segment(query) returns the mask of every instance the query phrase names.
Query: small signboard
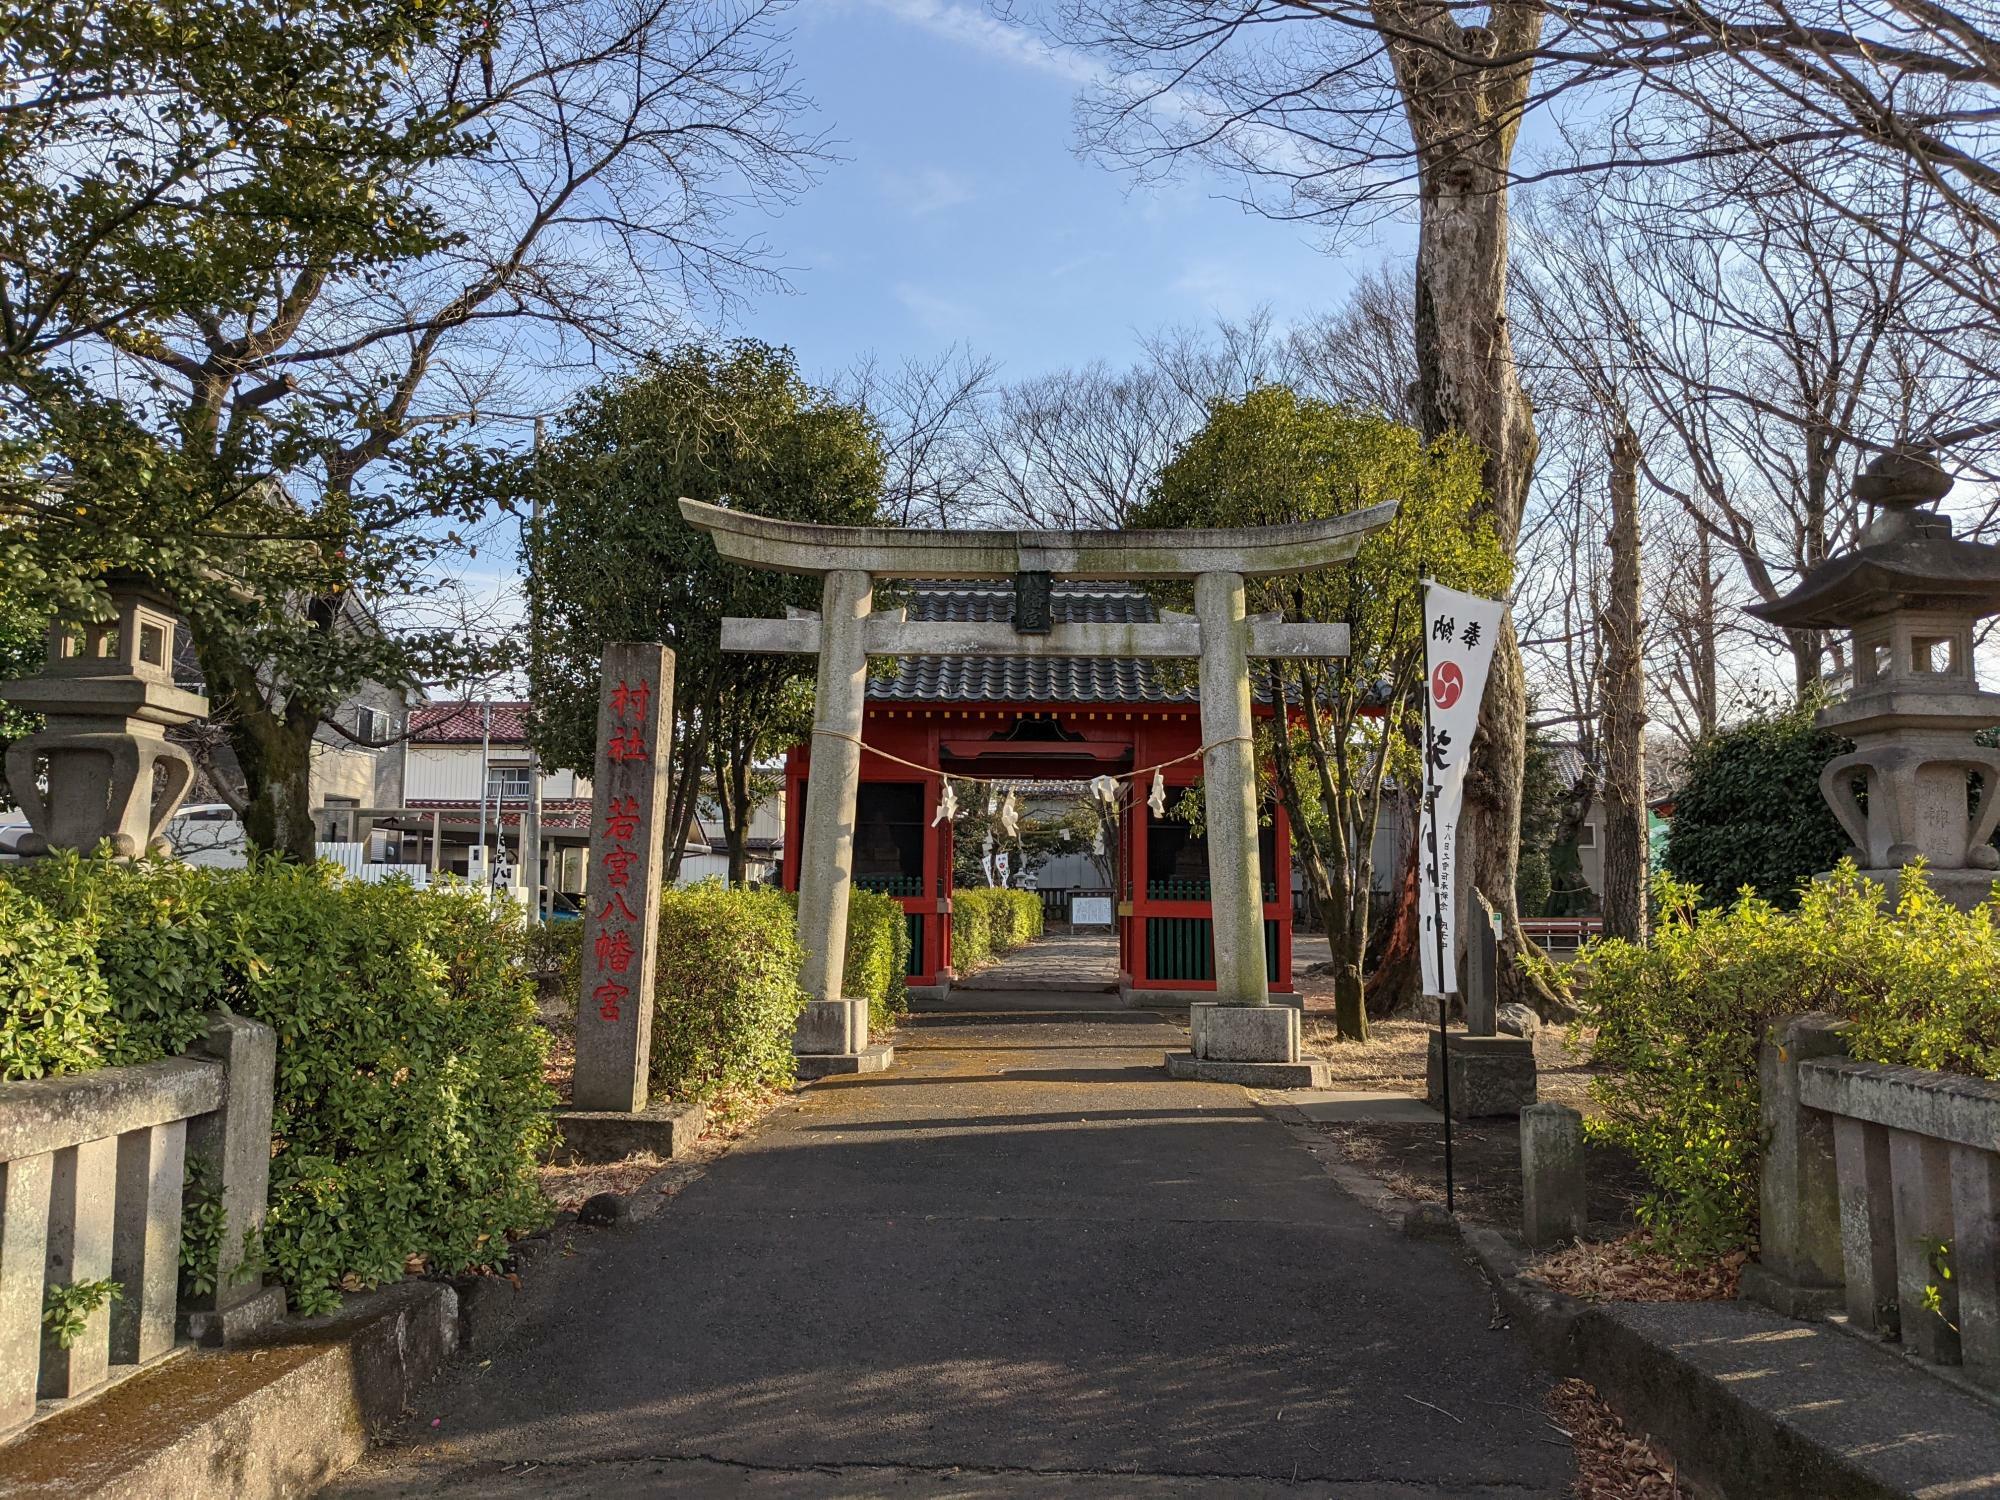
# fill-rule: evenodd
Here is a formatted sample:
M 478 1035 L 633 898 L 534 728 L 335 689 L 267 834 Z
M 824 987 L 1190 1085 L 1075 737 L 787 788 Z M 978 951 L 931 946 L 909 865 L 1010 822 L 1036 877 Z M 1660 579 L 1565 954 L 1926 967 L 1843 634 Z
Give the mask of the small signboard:
M 1072 926 L 1113 926 L 1112 898 L 1107 895 L 1073 897 L 1070 906 L 1070 918 Z

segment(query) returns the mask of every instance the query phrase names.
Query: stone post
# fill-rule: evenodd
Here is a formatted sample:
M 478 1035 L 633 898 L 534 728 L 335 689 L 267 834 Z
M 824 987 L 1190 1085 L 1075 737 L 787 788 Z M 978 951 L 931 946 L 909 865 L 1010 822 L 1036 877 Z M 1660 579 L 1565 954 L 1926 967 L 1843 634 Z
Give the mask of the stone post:
M 1801 1103 L 1798 1064 L 1808 1059 L 1841 1056 L 1847 1052 L 1836 1018 L 1816 1013 L 1792 1018 L 1773 1027 L 1762 1047 L 1759 1062 L 1762 1128 L 1766 1142 L 1760 1175 L 1760 1258 L 1742 1274 L 1743 1295 L 1792 1316 L 1810 1315 L 1839 1305 L 1843 1280 L 1840 1195 L 1832 1120 Z
M 1549 1101 L 1527 1105 L 1519 1112 L 1524 1241 L 1537 1249 L 1582 1238 L 1587 1226 L 1586 1178 L 1582 1116 L 1575 1109 Z
M 1493 910 L 1474 890 L 1467 900 L 1467 921 L 1460 929 L 1465 935 L 1467 945 L 1465 998 L 1467 1035 L 1473 1037 L 1493 1037 L 1498 1035 L 1498 946 L 1493 924 Z M 1470 870 L 1468 860 L 1460 869 Z
M 1210 746 L 1203 758 L 1217 1002 L 1223 1005 L 1269 1005 L 1257 836 L 1257 806 L 1244 580 L 1236 573 L 1203 573 L 1196 578 L 1195 597 L 1201 644 L 1199 683 L 1202 739 Z
M 206 1033 L 193 1050 L 223 1063 L 225 1093 L 218 1109 L 189 1123 L 185 1148 L 188 1156 L 209 1161 L 224 1213 L 215 1289 L 187 1300 L 181 1311 L 191 1337 L 202 1343 L 232 1342 L 283 1314 L 285 1301 L 282 1287 L 264 1287 L 262 1276 L 246 1267 L 246 1259 L 254 1253 L 267 1207 L 277 1039 L 271 1028 L 244 1017 L 221 1011 L 211 1016 Z
M 805 954 L 800 978 L 809 1002 L 798 1024 L 794 1049 L 800 1056 L 858 1056 L 868 1049 L 867 1004 L 844 997 L 844 967 L 867 673 L 866 628 L 872 609 L 873 578 L 867 571 L 844 569 L 827 572 L 824 579 L 820 646 L 798 893 L 798 933 Z
M 177 1121 L 125 1132 L 117 1137 L 117 1189 L 113 1228 L 112 1277 L 123 1289 L 111 1309 L 111 1358 L 117 1363 L 142 1364 L 172 1348 L 175 1334 L 187 1122 Z
M 117 1141 L 115 1137 L 85 1142 L 53 1153 L 54 1165 L 48 1209 L 45 1280 L 50 1286 L 109 1280 L 113 1261 L 113 1209 L 116 1183 Z M 108 1374 L 110 1309 L 107 1301 L 89 1314 L 80 1336 L 65 1351 L 51 1332 L 44 1331 L 38 1393 L 44 1399 L 76 1396 L 102 1383 Z
M 572 1102 L 581 1111 L 640 1111 L 647 1099 L 666 805 L 664 789 L 673 697 L 674 654 L 659 643 L 609 642 L 603 649 L 594 777 L 590 854 Z

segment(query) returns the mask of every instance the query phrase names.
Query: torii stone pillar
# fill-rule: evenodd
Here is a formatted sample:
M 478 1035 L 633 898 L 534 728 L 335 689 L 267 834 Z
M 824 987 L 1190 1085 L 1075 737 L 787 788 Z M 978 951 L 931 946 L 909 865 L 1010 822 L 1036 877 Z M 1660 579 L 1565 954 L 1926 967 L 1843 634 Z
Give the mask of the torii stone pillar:
M 724 651 L 817 653 L 819 671 L 799 885 L 799 937 L 808 954 L 802 978 L 810 1001 L 794 1042 L 802 1078 L 886 1067 L 890 1049 L 867 1044 L 865 1003 L 843 995 L 843 973 L 868 656 L 921 655 L 1178 658 L 1199 660 L 1216 998 L 1190 1007 L 1191 1050 L 1167 1058 L 1169 1071 L 1186 1076 L 1278 1087 L 1324 1085 L 1325 1063 L 1301 1056 L 1298 1011 L 1271 1004 L 1264 952 L 1249 667 L 1251 657 L 1333 657 L 1347 654 L 1346 625 L 1287 624 L 1273 616 L 1247 616 L 1245 579 L 1308 572 L 1344 561 L 1395 514 L 1394 503 L 1310 524 L 1225 530 L 1046 532 L 949 531 L 830 527 L 768 519 L 682 499 L 682 512 L 730 561 L 823 578 L 821 615 L 721 622 Z M 1073 622 L 920 624 L 870 611 L 877 578 L 1008 578 L 1044 582 L 1054 577 L 1094 580 L 1193 580 L 1197 613 L 1138 626 Z
M 889 1050 L 869 1051 L 867 1002 L 844 997 L 844 952 L 848 921 L 867 671 L 866 624 L 872 612 L 873 577 L 866 571 L 842 568 L 825 574 L 819 632 L 819 656 L 798 895 L 798 927 L 805 950 L 801 980 L 810 1002 L 799 1023 L 795 1047 L 800 1058 L 854 1058 L 857 1071 L 887 1066 Z M 801 1072 L 832 1071 L 823 1065 L 807 1064 Z
M 1244 579 L 1234 572 L 1208 572 L 1195 580 L 1195 601 L 1201 644 L 1198 680 L 1203 740 L 1208 747 L 1203 757 L 1214 963 L 1219 1004 L 1268 1008 L 1269 986 L 1264 953 L 1263 907 L 1256 832 L 1257 805 Z

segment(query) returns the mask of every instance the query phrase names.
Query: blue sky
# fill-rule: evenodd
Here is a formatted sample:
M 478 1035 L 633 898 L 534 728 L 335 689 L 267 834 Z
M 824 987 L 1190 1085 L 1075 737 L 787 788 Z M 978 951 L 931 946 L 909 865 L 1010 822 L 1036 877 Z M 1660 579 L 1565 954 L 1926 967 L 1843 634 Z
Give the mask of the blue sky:
M 1071 106 L 1093 65 L 993 19 L 978 0 L 804 0 L 792 14 L 798 77 L 843 157 L 808 195 L 764 227 L 792 292 L 759 294 L 731 320 L 736 331 L 792 345 L 808 371 L 829 376 L 870 351 L 890 362 L 960 344 L 1000 360 L 1007 379 L 1102 357 L 1118 364 L 1133 355 L 1137 333 L 1243 315 L 1264 304 L 1285 324 L 1340 302 L 1355 272 L 1408 247 L 1379 241 L 1337 259 L 1318 247 L 1310 230 L 1249 215 L 1227 198 L 1234 184 L 1213 176 L 1148 187 L 1074 153 Z
M 830 381 L 871 353 L 888 365 L 958 346 L 999 361 L 1001 379 L 1012 380 L 1101 358 L 1116 366 L 1138 357 L 1138 336 L 1169 326 L 1202 325 L 1267 306 L 1282 326 L 1340 304 L 1356 274 L 1383 260 L 1411 253 L 1410 232 L 1395 225 L 1340 257 L 1324 252 L 1310 229 L 1248 214 L 1232 200 L 1237 184 L 1217 175 L 1147 186 L 1075 153 L 1071 110 L 1093 64 L 992 19 L 981 0 L 801 0 L 791 14 L 798 81 L 841 158 L 803 198 L 777 216 L 737 226 L 766 238 L 791 290 L 756 293 L 730 315 L 726 331 L 791 345 L 809 377 Z M 514 523 L 504 521 L 483 539 L 478 561 L 457 570 L 457 583 L 474 610 L 518 611 Z

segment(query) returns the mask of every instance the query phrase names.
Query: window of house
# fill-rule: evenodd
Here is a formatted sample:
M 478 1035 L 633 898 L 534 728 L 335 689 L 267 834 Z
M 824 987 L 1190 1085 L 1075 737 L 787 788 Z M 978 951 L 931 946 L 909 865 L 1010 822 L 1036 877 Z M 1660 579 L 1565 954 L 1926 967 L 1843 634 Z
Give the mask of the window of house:
M 1582 849 L 1596 847 L 1596 826 L 1587 822 L 1579 825 L 1577 832 L 1576 844 L 1577 848 Z
M 490 800 L 526 800 L 532 796 L 532 768 L 528 766 L 490 766 L 488 770 L 487 795 Z

